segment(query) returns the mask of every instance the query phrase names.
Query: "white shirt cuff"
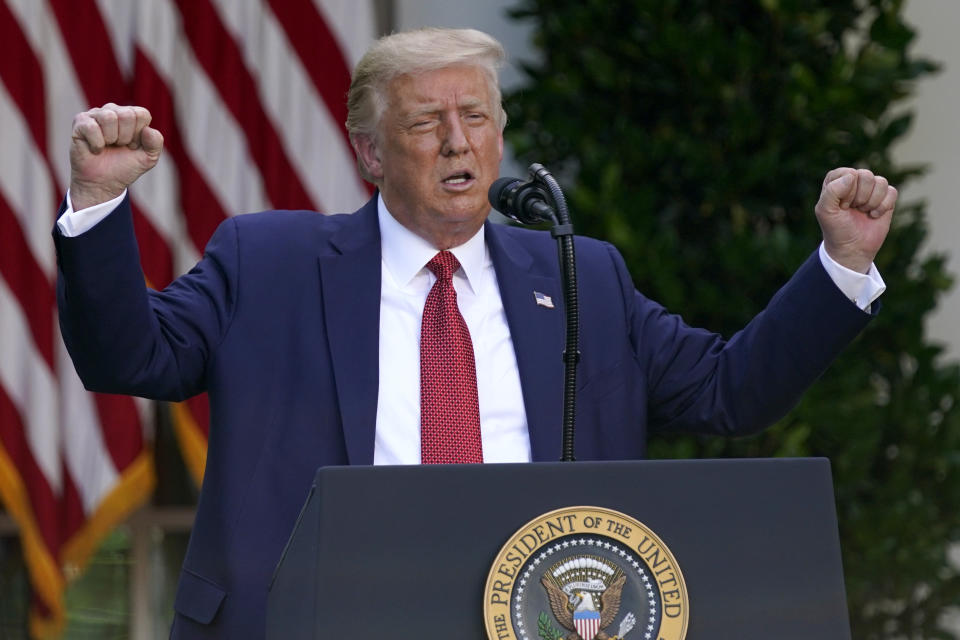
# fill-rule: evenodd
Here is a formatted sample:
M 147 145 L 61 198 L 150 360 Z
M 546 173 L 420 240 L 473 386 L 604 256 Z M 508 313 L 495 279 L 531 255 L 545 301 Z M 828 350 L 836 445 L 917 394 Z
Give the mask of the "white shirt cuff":
M 119 205 L 126 194 L 126 190 L 119 196 L 108 201 L 77 211 L 73 210 L 69 189 L 66 196 L 66 209 L 56 223 L 63 237 L 76 237 L 91 229 L 110 214 Z
M 832 280 L 842 293 L 862 310 L 867 311 L 875 300 L 885 291 L 886 286 L 875 265 L 872 262 L 869 271 L 865 274 L 859 273 L 843 266 L 832 259 L 827 252 L 822 241 L 819 250 L 819 256 L 824 268 Z

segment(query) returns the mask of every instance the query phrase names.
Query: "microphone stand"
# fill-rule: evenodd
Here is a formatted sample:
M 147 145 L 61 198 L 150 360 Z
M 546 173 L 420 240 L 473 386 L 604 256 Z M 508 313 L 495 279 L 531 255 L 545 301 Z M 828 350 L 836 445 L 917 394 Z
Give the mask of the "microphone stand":
M 574 232 L 564 195 L 558 183 L 546 168 L 535 162 L 529 168 L 532 178 L 544 187 L 555 211 L 553 218 L 554 225 L 549 232 L 558 242 L 558 257 L 563 289 L 566 323 L 566 336 L 564 350 L 562 356 L 564 365 L 562 443 L 562 454 L 561 461 L 574 461 L 576 393 L 576 369 L 580 358 L 579 341 L 579 307 L 575 256 L 573 236 Z

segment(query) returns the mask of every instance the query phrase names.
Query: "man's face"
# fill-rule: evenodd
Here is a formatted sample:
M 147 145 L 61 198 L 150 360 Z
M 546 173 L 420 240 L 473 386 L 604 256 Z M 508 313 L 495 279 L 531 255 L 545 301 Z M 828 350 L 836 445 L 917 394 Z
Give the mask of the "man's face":
M 379 127 L 379 139 L 368 146 L 367 165 L 372 175 L 379 180 L 381 192 L 388 209 L 399 222 L 442 250 L 464 243 L 481 227 L 490 209 L 486 193 L 499 172 L 503 141 L 487 79 L 480 68 L 472 66 L 457 66 L 411 75 L 399 76 L 390 83 L 386 92 L 387 104 Z

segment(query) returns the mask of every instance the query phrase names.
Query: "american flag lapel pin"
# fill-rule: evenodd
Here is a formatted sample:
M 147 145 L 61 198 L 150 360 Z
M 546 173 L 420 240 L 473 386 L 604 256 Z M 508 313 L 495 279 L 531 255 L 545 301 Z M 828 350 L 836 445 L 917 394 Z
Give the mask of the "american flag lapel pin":
M 551 296 L 549 296 L 538 291 L 533 291 L 536 304 L 543 307 L 550 309 L 554 309 L 554 304 Z

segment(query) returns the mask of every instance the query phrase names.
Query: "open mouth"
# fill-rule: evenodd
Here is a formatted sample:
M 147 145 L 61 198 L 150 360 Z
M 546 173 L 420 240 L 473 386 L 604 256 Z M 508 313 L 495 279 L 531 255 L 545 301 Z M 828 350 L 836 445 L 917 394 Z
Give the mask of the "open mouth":
M 457 185 L 464 184 L 473 179 L 472 173 L 464 171 L 452 174 L 443 180 L 443 183 L 447 185 Z

